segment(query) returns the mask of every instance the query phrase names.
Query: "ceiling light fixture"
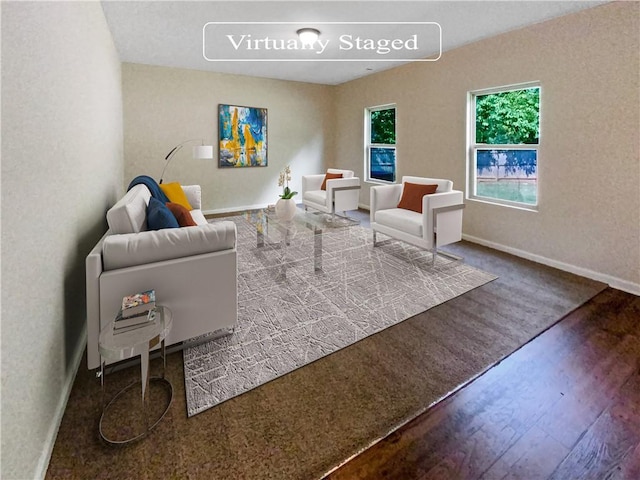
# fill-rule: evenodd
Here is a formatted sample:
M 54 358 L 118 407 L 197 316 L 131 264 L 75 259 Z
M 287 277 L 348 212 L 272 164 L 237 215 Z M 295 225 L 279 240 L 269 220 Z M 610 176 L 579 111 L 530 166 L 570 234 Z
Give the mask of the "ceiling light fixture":
M 301 41 L 305 45 L 311 45 L 317 41 L 320 35 L 320 31 L 314 28 L 303 28 L 296 31 L 297 34 Z

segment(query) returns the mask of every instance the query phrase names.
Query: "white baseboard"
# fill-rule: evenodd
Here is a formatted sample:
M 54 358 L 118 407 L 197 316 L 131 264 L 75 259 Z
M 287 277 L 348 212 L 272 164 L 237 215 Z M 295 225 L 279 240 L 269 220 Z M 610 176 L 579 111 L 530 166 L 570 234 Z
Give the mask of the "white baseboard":
M 629 281 L 591 270 L 531 253 L 521 250 L 469 235 L 463 234 L 462 238 L 467 241 L 481 245 L 545 265 L 598 281 L 608 284 L 610 287 L 640 296 L 640 285 Z
M 82 360 L 87 340 L 87 327 L 85 322 L 82 332 L 74 353 L 71 367 L 68 371 L 67 376 L 64 380 L 62 392 L 59 399 L 54 418 L 52 419 L 42 453 L 36 467 L 34 478 L 41 479 L 45 478 L 57 436 L 75 379 Z

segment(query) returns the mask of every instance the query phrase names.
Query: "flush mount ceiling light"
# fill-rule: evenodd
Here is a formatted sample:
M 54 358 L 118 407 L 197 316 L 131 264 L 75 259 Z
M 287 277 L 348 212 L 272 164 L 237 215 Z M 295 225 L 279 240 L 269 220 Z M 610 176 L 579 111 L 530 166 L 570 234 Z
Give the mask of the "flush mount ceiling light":
M 296 31 L 296 32 L 300 39 L 303 44 L 308 45 L 312 45 L 318 38 L 320 34 L 320 31 L 314 28 L 303 28 Z

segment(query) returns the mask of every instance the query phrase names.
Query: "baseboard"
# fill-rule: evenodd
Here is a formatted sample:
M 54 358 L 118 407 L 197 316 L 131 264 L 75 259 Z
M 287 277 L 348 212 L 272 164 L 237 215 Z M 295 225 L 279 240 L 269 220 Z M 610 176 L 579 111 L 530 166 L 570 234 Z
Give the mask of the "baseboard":
M 55 414 L 50 426 L 46 441 L 43 447 L 43 451 L 39 460 L 34 474 L 34 478 L 41 479 L 45 478 L 57 436 L 74 382 L 79 368 L 82 361 L 87 339 L 87 327 L 85 322 L 80 338 L 73 356 L 71 367 L 68 371 L 67 378 L 64 380 L 62 393 L 59 399 Z
M 529 260 L 561 270 L 608 284 L 610 287 L 636 295 L 640 295 L 640 284 L 638 284 L 605 274 L 542 256 L 490 241 L 469 235 L 463 234 L 462 238 L 467 241 L 481 245 L 517 256 Z

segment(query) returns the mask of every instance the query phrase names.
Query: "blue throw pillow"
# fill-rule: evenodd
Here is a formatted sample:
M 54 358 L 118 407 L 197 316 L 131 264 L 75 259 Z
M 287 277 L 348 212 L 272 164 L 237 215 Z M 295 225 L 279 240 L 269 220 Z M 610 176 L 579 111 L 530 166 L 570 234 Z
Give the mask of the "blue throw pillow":
M 151 196 L 147 209 L 147 225 L 149 230 L 157 230 L 167 228 L 180 228 L 177 220 L 171 211 L 162 202 Z

